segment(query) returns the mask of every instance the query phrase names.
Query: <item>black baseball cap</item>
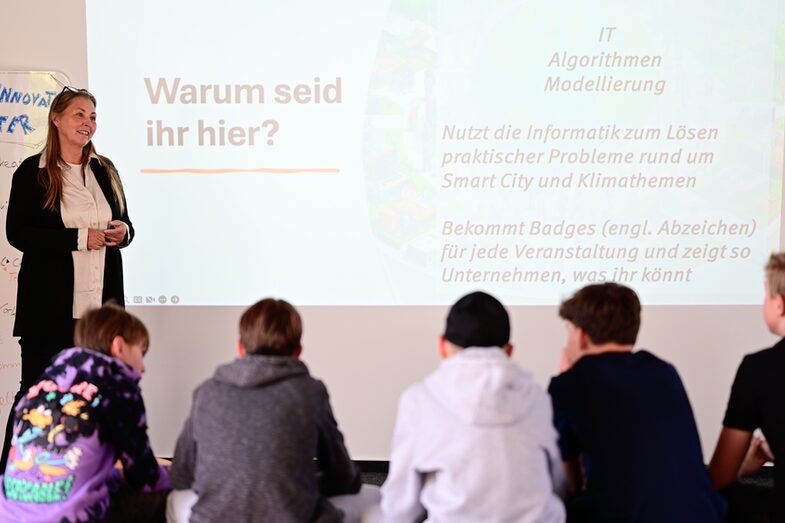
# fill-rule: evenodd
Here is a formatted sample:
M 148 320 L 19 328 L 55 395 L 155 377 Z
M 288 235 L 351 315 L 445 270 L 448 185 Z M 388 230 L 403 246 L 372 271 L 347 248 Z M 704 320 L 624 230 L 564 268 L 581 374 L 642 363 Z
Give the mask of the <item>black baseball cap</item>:
M 459 299 L 451 308 L 447 317 L 444 335 L 446 340 L 460 347 L 501 347 L 508 344 L 510 336 L 510 324 L 508 314 L 501 302 L 487 293 L 477 291 L 466 295 Z

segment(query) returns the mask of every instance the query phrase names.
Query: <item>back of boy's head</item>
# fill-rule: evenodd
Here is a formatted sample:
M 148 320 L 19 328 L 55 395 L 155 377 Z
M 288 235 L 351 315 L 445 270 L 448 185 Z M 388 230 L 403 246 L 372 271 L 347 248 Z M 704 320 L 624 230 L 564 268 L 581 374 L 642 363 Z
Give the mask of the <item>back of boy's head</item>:
M 579 290 L 570 298 L 562 303 L 559 310 L 560 317 L 578 327 L 588 336 L 595 345 L 601 345 L 607 343 L 616 343 L 626 345 L 633 345 L 636 340 L 640 325 L 641 306 L 637 295 L 631 288 L 611 282 L 589 285 Z
M 785 296 L 785 252 L 781 252 L 779 253 L 774 253 L 771 255 L 765 268 L 766 276 L 766 281 L 768 285 L 770 298 L 779 295 Z
M 114 338 L 120 335 L 129 345 L 143 344 L 145 351 L 149 345 L 149 334 L 147 329 L 140 319 L 134 316 L 116 304 L 109 302 L 98 308 L 88 310 L 76 323 L 74 335 L 75 345 L 111 356 L 111 348 Z
M 477 291 L 466 295 L 459 299 L 451 308 L 448 314 L 444 334 L 444 338 L 452 344 L 460 348 L 473 347 L 504 347 L 509 343 L 510 335 L 510 323 L 508 314 L 501 302 L 489 294 Z
M 256 303 L 246 310 L 241 317 L 239 325 L 240 340 L 248 354 L 275 356 L 293 356 L 301 345 L 302 323 L 300 315 L 294 307 L 286 301 L 267 298 Z

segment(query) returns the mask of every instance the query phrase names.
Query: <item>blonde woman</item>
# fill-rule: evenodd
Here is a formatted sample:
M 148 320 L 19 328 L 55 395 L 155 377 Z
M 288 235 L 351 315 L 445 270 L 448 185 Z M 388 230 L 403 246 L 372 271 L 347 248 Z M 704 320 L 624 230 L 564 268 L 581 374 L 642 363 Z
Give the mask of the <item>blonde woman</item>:
M 20 337 L 22 363 L 21 384 L 15 405 L 59 351 L 72 346 L 74 323 L 88 308 L 95 308 L 111 298 L 120 305 L 124 303 L 122 264 L 120 249 L 131 241 L 133 232 L 119 175 L 110 160 L 97 154 L 92 139 L 96 131 L 96 98 L 86 90 L 66 87 L 53 99 L 50 107 L 46 147 L 42 152 L 26 159 L 14 173 L 7 212 L 6 230 L 8 242 L 23 253 L 18 279 L 17 306 L 13 334 Z M 4 469 L 10 443 L 13 415 L 12 409 L 7 427 L 0 469 Z

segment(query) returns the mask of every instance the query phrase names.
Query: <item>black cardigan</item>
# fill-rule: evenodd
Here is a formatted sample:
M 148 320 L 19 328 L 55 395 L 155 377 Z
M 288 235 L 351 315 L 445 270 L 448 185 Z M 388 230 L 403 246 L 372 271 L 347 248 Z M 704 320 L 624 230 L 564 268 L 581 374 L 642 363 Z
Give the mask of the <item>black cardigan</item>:
M 16 312 L 13 336 L 43 336 L 69 332 L 73 315 L 74 271 L 72 251 L 77 250 L 78 228 L 65 228 L 61 217 L 59 200 L 54 211 L 44 210 L 43 206 L 45 190 L 38 180 L 40 153 L 24 160 L 14 173 L 7 211 L 6 231 L 8 242 L 23 253 L 18 279 Z M 102 302 L 113 298 L 120 306 L 124 306 L 123 272 L 121 254 L 118 247 L 106 247 Z M 112 220 L 123 220 L 129 227 L 125 245 L 133 238 L 133 228 L 126 211 L 121 213 L 113 192 L 107 171 L 96 158 L 91 158 L 90 166 L 112 212 Z

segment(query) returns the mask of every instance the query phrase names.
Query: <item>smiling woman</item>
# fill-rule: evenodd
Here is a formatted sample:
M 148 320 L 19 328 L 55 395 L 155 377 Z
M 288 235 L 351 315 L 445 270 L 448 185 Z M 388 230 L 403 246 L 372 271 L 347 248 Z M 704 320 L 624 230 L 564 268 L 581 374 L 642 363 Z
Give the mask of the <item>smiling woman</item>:
M 98 307 L 107 300 L 113 300 L 122 306 L 124 302 L 122 263 L 119 249 L 130 243 L 133 233 L 119 176 L 111 161 L 97 154 L 92 139 L 96 131 L 96 98 L 87 91 L 66 86 L 52 101 L 49 113 L 46 145 L 43 151 L 24 160 L 14 173 L 7 211 L 6 230 L 8 242 L 23 253 L 18 276 L 17 305 L 13 335 L 19 336 L 22 353 L 21 387 L 15 402 L 22 397 L 59 351 L 72 346 L 74 323 L 88 308 Z M 0 471 L 4 470 L 11 433 L 11 418 L 7 426 Z

